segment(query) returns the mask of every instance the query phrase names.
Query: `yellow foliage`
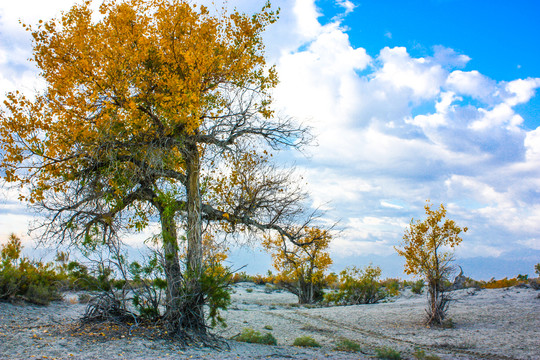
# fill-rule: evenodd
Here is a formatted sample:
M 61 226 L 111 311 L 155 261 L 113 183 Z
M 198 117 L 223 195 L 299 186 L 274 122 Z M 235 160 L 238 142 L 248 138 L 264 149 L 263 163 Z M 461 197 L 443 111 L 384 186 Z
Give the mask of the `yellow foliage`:
M 432 210 L 429 201 L 424 207 L 427 217 L 424 221 L 417 220 L 416 222 L 412 219 L 409 227 L 404 234 L 402 243 L 403 249 L 395 248 L 399 255 L 404 256 L 406 260 L 405 271 L 408 274 L 419 275 L 429 277 L 434 276 L 440 280 L 442 266 L 451 260 L 451 252 L 441 250 L 444 247 L 454 248 L 460 244 L 462 240 L 459 234 L 468 230 L 467 227 L 461 228 L 452 220 L 448 219 L 445 220 L 446 210 L 442 203 L 438 210 Z
M 260 97 L 253 100 L 252 108 L 260 118 L 272 117 L 271 102 L 266 90 L 278 84 L 275 69 L 267 67 L 263 55 L 262 31 L 278 18 L 267 3 L 258 14 L 249 16 L 236 11 L 215 16 L 204 6 L 198 6 L 187 0 L 110 0 L 101 4 L 99 20 L 93 20 L 89 0 L 74 6 L 59 18 L 40 23 L 35 27 L 24 25 L 32 34 L 34 41 L 33 59 L 46 83 L 46 90 L 32 100 L 17 92 L 8 93 L 4 112 L 0 112 L 0 134 L 3 157 L 0 165 L 5 171 L 5 180 L 30 186 L 30 194 L 20 198 L 34 203 L 43 200 L 47 191 L 65 193 L 71 181 L 79 179 L 90 166 L 104 166 L 103 176 L 109 178 L 101 185 L 109 187 L 108 193 L 117 198 L 133 189 L 134 185 L 130 180 L 150 166 L 172 169 L 181 173 L 185 172 L 182 148 L 187 141 L 197 142 L 196 137 L 201 135 L 228 111 L 230 89 L 255 89 Z M 166 139 L 170 141 L 163 150 L 158 144 Z
M 491 289 L 505 288 L 514 286 L 527 283 L 526 281 L 517 279 L 518 278 L 513 278 L 509 279 L 505 277 L 504 279 L 497 280 L 493 279 L 483 285 L 484 288 Z
M 328 250 L 332 236 L 328 230 L 322 230 L 315 227 L 303 229 L 304 235 L 298 239 L 299 246 L 294 244 L 280 236 L 272 237 L 268 235 L 264 237 L 263 245 L 266 249 L 272 252 L 273 264 L 274 268 L 278 271 L 276 278 L 276 282 L 293 283 L 298 282 L 318 284 L 322 284 L 325 271 L 329 268 L 332 263 Z

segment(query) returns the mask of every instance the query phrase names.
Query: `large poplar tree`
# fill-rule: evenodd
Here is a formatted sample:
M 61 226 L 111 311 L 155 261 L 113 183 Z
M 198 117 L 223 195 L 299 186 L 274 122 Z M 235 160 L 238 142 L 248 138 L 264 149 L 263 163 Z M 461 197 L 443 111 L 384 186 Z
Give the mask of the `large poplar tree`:
M 289 188 L 287 175 L 270 166 L 266 150 L 300 146 L 306 141 L 306 131 L 288 119 L 276 116 L 271 107 L 270 91 L 277 83 L 276 70 L 265 63 L 261 33 L 278 18 L 268 4 L 253 16 L 220 10 L 217 16 L 203 6 L 197 6 L 186 0 L 110 0 L 102 4 L 97 15 L 92 13 L 89 0 L 77 5 L 57 19 L 27 27 L 34 39 L 34 60 L 46 85 L 45 90 L 29 98 L 18 92 L 9 93 L 0 117 L 2 160 L 5 180 L 26 189 L 20 197 L 43 211 L 45 234 L 56 242 L 73 242 L 90 246 L 94 243 L 112 241 L 121 229 L 143 230 L 155 217 L 161 223 L 161 246 L 167 283 L 166 321 L 172 331 L 206 331 L 203 308 L 205 298 L 200 279 L 204 271 L 202 229 L 204 222 L 217 222 L 227 231 L 276 231 L 295 243 L 299 233 L 290 231 L 302 210 L 303 193 L 297 187 Z M 185 233 L 187 253 L 185 263 L 179 256 L 179 230 Z

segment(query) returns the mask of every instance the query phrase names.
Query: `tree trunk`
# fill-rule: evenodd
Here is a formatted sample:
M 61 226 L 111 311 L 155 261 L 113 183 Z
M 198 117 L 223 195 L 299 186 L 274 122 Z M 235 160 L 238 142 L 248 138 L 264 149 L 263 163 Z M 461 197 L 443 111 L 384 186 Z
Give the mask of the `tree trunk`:
M 165 317 L 167 322 L 172 328 L 176 328 L 181 317 L 180 302 L 181 300 L 182 274 L 179 262 L 176 225 L 174 218 L 174 211 L 165 207 L 159 206 L 160 218 L 162 230 L 164 262 L 164 269 L 167 281 L 166 304 L 166 310 Z
M 200 176 L 200 155 L 196 144 L 192 143 L 186 146 L 187 149 L 185 158 L 186 164 L 187 188 L 187 260 L 186 283 L 184 305 L 184 327 L 199 331 L 206 331 L 204 312 L 204 295 L 201 282 L 204 271 L 202 245 L 202 233 L 201 202 L 199 178 Z

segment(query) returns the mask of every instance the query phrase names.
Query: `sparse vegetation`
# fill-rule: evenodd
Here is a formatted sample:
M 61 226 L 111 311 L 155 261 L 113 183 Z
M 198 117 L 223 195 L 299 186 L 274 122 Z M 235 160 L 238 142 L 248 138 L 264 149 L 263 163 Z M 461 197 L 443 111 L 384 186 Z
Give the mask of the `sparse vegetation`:
M 297 338 L 296 338 L 293 343 L 294 346 L 307 347 L 321 347 L 321 345 L 314 339 L 310 336 L 302 336 Z
M 505 288 L 520 285 L 527 283 L 528 283 L 527 279 L 519 278 L 519 277 L 508 279 L 506 276 L 505 278 L 498 280 L 496 280 L 493 278 L 486 283 L 485 283 L 481 286 L 488 289 L 492 289 Z
M 329 303 L 334 303 L 339 305 L 368 304 L 376 303 L 382 299 L 387 295 L 378 280 L 381 274 L 381 269 L 370 265 L 362 269 L 355 267 L 347 268 L 340 273 L 339 284 L 339 288 L 337 292 L 329 293 L 325 295 L 325 301 Z
M 416 294 L 422 294 L 425 283 L 423 279 L 419 279 L 411 284 L 411 291 Z
M 375 350 L 375 351 L 377 358 L 381 359 L 390 360 L 401 360 L 401 354 L 397 351 L 391 348 L 387 347 L 383 347 Z
M 14 233 L 9 236 L 8 242 L 0 247 L 0 300 L 8 300 L 21 299 L 39 305 L 48 305 L 51 301 L 60 299 L 59 288 L 61 281 L 65 279 L 65 274 L 59 273 L 52 263 L 44 263 L 30 260 L 26 257 L 21 257 L 22 245 L 20 240 Z
M 386 295 L 391 296 L 395 296 L 399 295 L 402 285 L 399 279 L 392 278 L 388 278 L 380 282 L 381 286 L 385 288 L 384 289 L 386 293 Z
M 347 339 L 343 339 L 339 341 L 335 345 L 334 349 L 338 351 L 356 352 L 360 352 L 361 350 L 361 346 L 357 343 L 351 340 Z
M 250 328 L 244 328 L 241 334 L 236 335 L 232 339 L 237 341 L 251 343 L 270 345 L 277 345 L 277 341 L 274 336 L 270 333 L 261 334 L 259 331 L 254 330 Z
M 414 355 L 415 359 L 420 360 L 441 360 L 441 358 L 440 357 L 436 355 L 432 355 L 426 354 L 426 353 L 423 349 L 417 348 L 415 351 Z

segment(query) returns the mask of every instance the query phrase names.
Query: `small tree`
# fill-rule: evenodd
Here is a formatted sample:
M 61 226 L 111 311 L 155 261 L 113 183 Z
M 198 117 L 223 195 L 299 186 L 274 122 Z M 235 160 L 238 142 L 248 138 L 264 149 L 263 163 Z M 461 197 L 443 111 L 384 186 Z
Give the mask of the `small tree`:
M 426 279 L 428 291 L 428 305 L 426 324 L 441 324 L 445 317 L 448 306 L 449 298 L 445 292 L 444 281 L 447 280 L 452 271 L 450 264 L 453 260 L 453 254 L 443 248 L 453 248 L 460 244 L 462 240 L 458 235 L 469 230 L 465 227 L 461 229 L 453 220 L 445 219 L 446 209 L 442 203 L 437 211 L 431 209 L 432 204 L 428 201 L 424 207 L 426 212 L 427 218 L 423 221 L 411 219 L 410 227 L 406 231 L 403 237 L 402 249 L 395 248 L 399 255 L 404 256 L 406 260 L 405 273 L 420 276 Z
M 324 273 L 332 263 L 332 261 L 327 250 L 332 237 L 328 230 L 322 230 L 316 227 L 312 227 L 304 229 L 304 233 L 299 242 L 300 246 L 292 243 L 282 236 L 274 237 L 266 236 L 263 244 L 268 250 L 272 251 L 273 263 L 274 268 L 279 272 L 277 279 L 284 288 L 298 296 L 299 303 L 304 304 L 314 303 L 323 299 L 322 285 L 324 278 Z

